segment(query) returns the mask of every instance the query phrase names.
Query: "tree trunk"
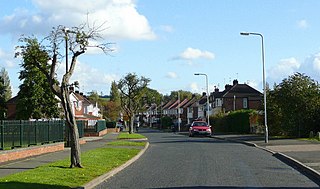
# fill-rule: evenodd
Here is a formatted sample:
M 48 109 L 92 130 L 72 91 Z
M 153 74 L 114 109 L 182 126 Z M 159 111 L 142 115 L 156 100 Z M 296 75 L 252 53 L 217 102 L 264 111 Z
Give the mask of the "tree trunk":
M 80 149 L 79 136 L 78 128 L 77 126 L 75 117 L 73 114 L 72 107 L 70 103 L 69 92 L 69 91 L 66 86 L 64 89 L 62 86 L 62 105 L 64 109 L 66 118 L 66 122 L 70 132 L 70 137 L 71 157 L 71 163 L 70 168 L 77 167 L 82 168 L 81 161 L 81 157 L 80 159 L 81 153 Z
M 135 114 L 132 114 L 130 118 L 130 125 L 129 130 L 129 134 L 132 134 L 134 131 L 134 126 Z

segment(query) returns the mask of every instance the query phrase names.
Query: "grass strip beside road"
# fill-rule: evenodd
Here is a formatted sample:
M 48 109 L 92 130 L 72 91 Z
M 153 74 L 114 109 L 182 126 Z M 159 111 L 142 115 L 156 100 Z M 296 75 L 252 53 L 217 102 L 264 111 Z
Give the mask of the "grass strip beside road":
M 140 134 L 134 133 L 130 134 L 126 132 L 122 132 L 118 135 L 118 139 L 145 139 L 146 137 Z
M 107 145 L 114 146 L 145 146 L 146 144 L 146 142 L 131 141 L 123 140 L 117 140 L 119 141 L 114 141 L 107 143 Z
M 142 146 L 146 145 L 146 142 L 138 142 L 118 140 L 120 141 L 115 141 L 105 147 L 92 150 L 82 153 L 81 157 L 83 168 L 69 168 L 70 162 L 69 158 L 67 159 L 44 165 L 37 168 L 14 174 L 0 178 L 0 189 L 14 189 L 18 188 L 31 189 L 41 189 L 45 188 L 50 189 L 67 189 L 82 186 L 97 177 L 102 175 L 123 164 L 139 153 L 141 149 L 129 148 L 112 148 L 111 145 L 118 146 Z M 139 134 L 130 135 L 130 139 L 138 139 L 145 138 L 145 136 Z M 125 134 L 121 138 L 129 139 Z

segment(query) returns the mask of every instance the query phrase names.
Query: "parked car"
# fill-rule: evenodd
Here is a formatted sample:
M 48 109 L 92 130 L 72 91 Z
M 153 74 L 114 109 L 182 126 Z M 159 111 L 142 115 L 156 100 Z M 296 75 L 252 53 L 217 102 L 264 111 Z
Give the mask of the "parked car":
M 207 122 L 203 121 L 194 121 L 191 125 L 189 129 L 189 137 L 192 137 L 196 135 L 211 136 L 212 132 L 211 130 L 211 126 L 208 125 Z

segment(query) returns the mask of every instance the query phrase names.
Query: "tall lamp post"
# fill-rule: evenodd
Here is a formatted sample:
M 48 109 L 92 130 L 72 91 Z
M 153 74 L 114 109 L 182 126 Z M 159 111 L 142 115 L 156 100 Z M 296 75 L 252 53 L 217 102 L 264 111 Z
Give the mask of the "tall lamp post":
M 265 143 L 268 143 L 268 133 L 267 118 L 266 99 L 266 88 L 265 69 L 265 65 L 264 48 L 264 44 L 263 35 L 260 33 L 245 32 L 241 32 L 240 35 L 249 36 L 249 35 L 253 35 L 260 36 L 261 38 L 261 42 L 262 56 L 263 72 L 263 83 L 264 99 L 264 106 L 265 128 Z
M 65 51 L 66 56 L 65 54 L 66 58 L 66 74 L 68 71 L 68 33 L 70 32 L 69 28 L 63 28 L 62 32 L 63 31 L 65 35 L 65 49 L 66 53 Z
M 178 90 L 178 107 L 177 105 L 178 109 L 177 108 L 178 111 L 178 132 L 180 132 L 181 126 L 180 110 L 180 93 Z
M 201 73 L 194 73 L 196 74 L 193 74 L 197 76 L 202 75 L 206 77 L 206 84 L 207 96 L 206 94 L 207 98 L 207 116 L 208 122 L 207 120 L 208 124 L 209 125 L 210 125 L 209 114 L 209 97 L 208 82 L 208 78 L 207 74 Z

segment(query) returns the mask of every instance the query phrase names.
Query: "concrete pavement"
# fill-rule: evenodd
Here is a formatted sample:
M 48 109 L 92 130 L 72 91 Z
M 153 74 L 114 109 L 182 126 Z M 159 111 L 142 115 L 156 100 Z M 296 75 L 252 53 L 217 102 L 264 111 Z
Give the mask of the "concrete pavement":
M 217 134 L 212 137 L 214 138 L 236 142 L 239 142 L 251 146 L 257 147 L 268 151 L 274 155 L 274 156 L 288 164 L 318 183 L 320 183 L 320 142 L 294 139 L 283 139 L 269 138 L 269 142 L 265 144 L 264 136 L 254 135 L 233 135 Z

